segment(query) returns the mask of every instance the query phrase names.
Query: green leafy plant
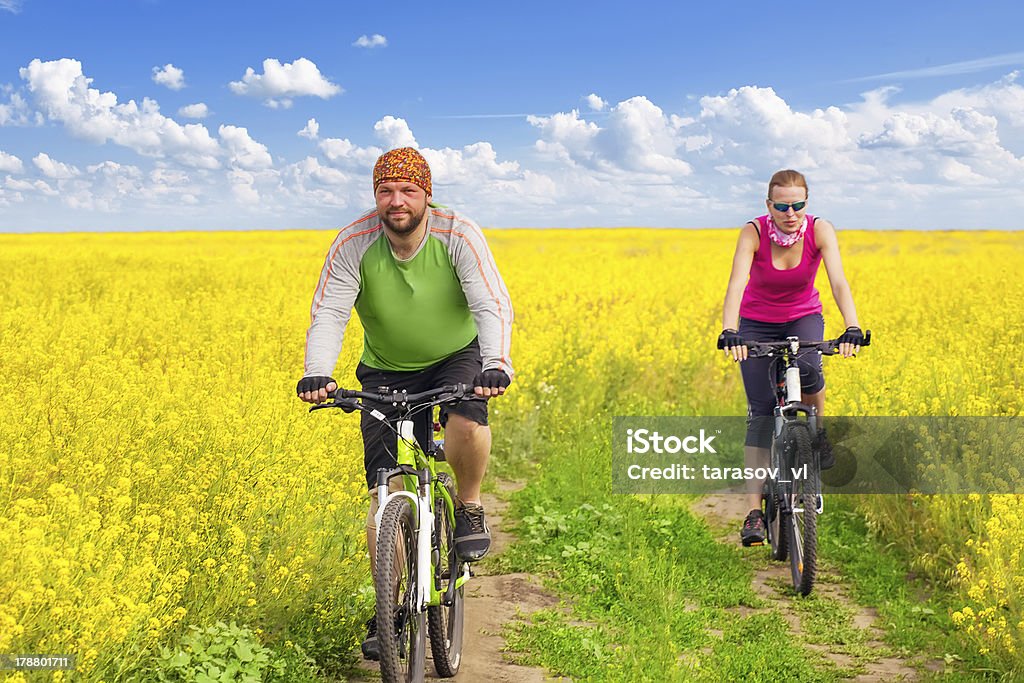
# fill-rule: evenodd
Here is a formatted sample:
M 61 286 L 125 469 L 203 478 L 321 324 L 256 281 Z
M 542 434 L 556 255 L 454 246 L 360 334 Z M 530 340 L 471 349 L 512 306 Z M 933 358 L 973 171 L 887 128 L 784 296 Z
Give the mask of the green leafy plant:
M 158 678 L 161 683 L 218 683 L 224 681 L 236 681 L 242 683 L 258 683 L 271 675 L 283 675 L 285 664 L 283 660 L 275 659 L 271 650 L 262 646 L 249 628 L 237 625 L 233 620 L 229 625 L 219 620 L 215 625 L 204 628 L 190 626 L 190 633 L 182 638 L 180 647 L 173 650 L 164 646 L 158 660 Z

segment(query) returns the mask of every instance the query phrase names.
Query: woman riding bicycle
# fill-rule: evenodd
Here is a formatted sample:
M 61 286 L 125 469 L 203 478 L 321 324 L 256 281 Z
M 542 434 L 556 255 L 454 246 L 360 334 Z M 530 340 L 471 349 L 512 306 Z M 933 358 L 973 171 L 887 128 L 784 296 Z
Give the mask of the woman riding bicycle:
M 723 308 L 723 330 L 719 339 L 727 355 L 739 362 L 748 402 L 748 425 L 744 448 L 746 467 L 766 467 L 769 463 L 773 412 L 776 403 L 769 358 L 747 358 L 746 341 L 781 341 L 792 335 L 804 340 L 823 340 L 824 326 L 821 302 L 813 281 L 823 260 L 834 298 L 847 327 L 840 339 L 839 352 L 846 357 L 852 356 L 863 342 L 851 290 L 843 271 L 835 228 L 829 221 L 806 213 L 808 192 L 805 176 L 795 170 L 782 170 L 773 175 L 768 186 L 767 214 L 750 221 L 741 229 Z M 812 351 L 800 356 L 802 401 L 815 407 L 818 416 L 824 414 L 825 386 L 820 356 Z M 746 546 L 765 542 L 765 522 L 761 507 L 762 481 L 747 481 L 747 492 L 750 510 L 743 524 L 740 541 Z M 823 429 L 819 429 L 814 446 L 820 455 L 822 470 L 831 467 L 835 460 Z

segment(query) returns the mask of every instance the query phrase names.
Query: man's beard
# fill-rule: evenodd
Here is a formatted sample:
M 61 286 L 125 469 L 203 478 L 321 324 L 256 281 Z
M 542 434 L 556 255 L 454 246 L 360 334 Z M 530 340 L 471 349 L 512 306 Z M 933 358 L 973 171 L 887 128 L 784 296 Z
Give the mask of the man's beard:
M 378 214 L 383 224 L 394 233 L 400 236 L 405 236 L 414 233 L 422 221 L 426 211 L 426 207 L 417 214 L 407 213 L 403 220 L 403 225 L 399 225 L 394 222 L 388 217 L 387 212 Z

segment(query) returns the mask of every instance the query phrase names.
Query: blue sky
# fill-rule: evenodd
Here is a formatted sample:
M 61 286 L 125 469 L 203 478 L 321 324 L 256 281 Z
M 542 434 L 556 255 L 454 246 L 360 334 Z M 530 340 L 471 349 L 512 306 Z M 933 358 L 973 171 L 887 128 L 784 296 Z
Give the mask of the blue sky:
M 0 231 L 68 230 L 325 228 L 344 224 L 371 204 L 369 173 L 375 156 L 392 145 L 415 144 L 435 168 L 435 199 L 462 210 L 485 226 L 732 226 L 760 212 L 766 179 L 778 168 L 794 167 L 808 174 L 813 211 L 847 228 L 1017 228 L 1024 203 L 1024 57 L 1024 10 L 1012 3 L 930 5 L 861 3 L 855 10 L 832 3 L 763 4 L 741 3 L 516 3 L 390 3 L 236 3 L 109 0 L 101 3 L 0 0 Z

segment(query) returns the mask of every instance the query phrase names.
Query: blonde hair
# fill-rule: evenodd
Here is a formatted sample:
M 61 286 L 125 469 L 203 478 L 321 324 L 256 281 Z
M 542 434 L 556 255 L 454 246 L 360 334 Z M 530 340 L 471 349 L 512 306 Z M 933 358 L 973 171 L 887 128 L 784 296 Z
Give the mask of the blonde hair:
M 808 190 L 806 179 L 802 173 L 794 170 L 787 169 L 776 172 L 771 178 L 769 182 L 768 193 L 768 197 L 770 200 L 772 191 L 775 186 L 784 187 L 803 187 L 806 194 Z

